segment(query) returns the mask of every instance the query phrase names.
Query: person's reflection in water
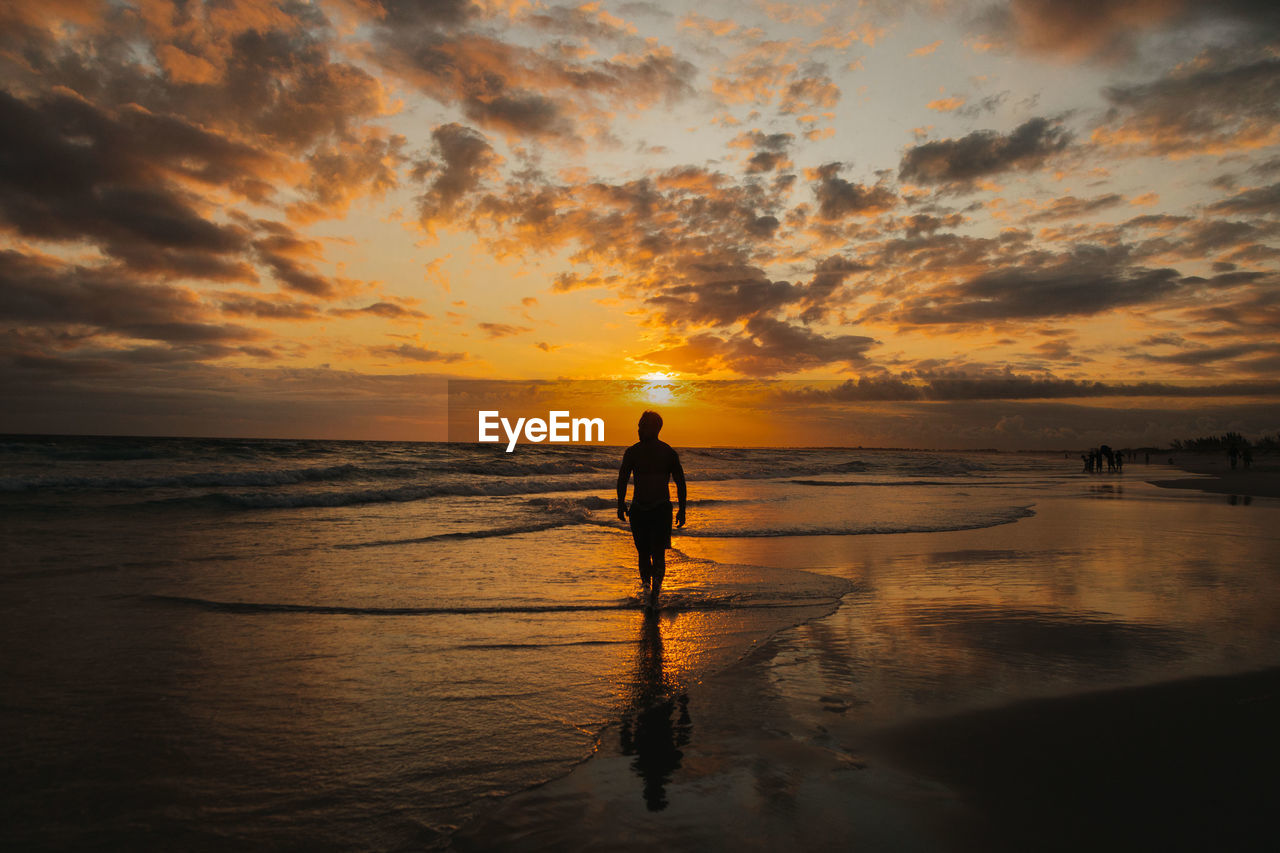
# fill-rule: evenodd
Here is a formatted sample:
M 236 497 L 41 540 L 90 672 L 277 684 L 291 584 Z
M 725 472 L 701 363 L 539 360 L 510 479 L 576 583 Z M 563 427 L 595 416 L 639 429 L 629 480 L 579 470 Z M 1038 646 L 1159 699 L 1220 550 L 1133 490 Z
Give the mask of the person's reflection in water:
M 632 683 L 628 709 L 623 716 L 620 733 L 620 744 L 623 755 L 634 756 L 631 767 L 643 780 L 643 796 L 650 811 L 659 811 L 667 807 L 666 786 L 684 756 L 679 748 L 688 744 L 691 730 L 687 695 L 669 680 L 664 668 L 661 632 L 657 612 L 647 612 L 643 619 L 635 676 Z

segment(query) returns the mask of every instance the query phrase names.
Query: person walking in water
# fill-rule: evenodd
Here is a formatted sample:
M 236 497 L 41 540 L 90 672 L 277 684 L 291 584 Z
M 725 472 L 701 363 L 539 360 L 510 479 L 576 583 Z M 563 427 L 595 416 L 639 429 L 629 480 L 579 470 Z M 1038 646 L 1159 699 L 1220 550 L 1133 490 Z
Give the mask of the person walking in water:
M 657 438 L 664 422 L 655 411 L 644 411 L 638 422 L 638 441 L 624 452 L 617 482 L 617 515 L 620 520 L 628 520 L 638 554 L 641 582 L 649 591 L 648 608 L 656 607 L 665 572 L 665 550 L 671 547 L 672 511 L 668 482 L 673 479 L 677 486 L 678 509 L 675 515 L 675 525 L 682 528 L 685 524 L 687 491 L 684 473 L 676 450 Z M 635 487 L 629 511 L 626 501 L 627 485 L 633 474 Z

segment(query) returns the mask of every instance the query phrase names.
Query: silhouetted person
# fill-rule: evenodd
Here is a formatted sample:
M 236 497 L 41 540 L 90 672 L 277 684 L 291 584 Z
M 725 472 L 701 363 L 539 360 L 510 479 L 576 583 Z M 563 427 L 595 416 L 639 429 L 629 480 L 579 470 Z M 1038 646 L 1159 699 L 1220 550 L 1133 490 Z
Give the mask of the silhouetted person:
M 1233 442 L 1229 447 L 1228 453 L 1230 461 L 1230 466 L 1233 470 L 1237 468 L 1237 464 L 1239 451 L 1236 445 Z
M 1124 459 L 1124 455 L 1123 451 L 1115 451 L 1115 469 L 1117 473 L 1122 473 Z
M 665 787 L 674 771 L 680 767 L 683 754 L 680 747 L 688 744 L 692 727 L 688 707 L 688 697 L 669 682 L 664 668 L 661 633 L 657 613 L 648 610 L 644 615 L 635 676 L 632 684 L 628 711 L 624 714 L 620 730 L 620 745 L 623 755 L 633 756 L 632 769 L 643 779 L 643 796 L 649 811 L 660 811 L 668 805 Z
M 1242 450 L 1242 461 L 1244 469 L 1249 469 L 1252 461 L 1252 455 L 1250 446 L 1246 444 Z
M 650 585 L 648 607 L 656 607 L 665 572 L 665 550 L 671 547 L 672 511 L 668 482 L 673 478 L 676 484 L 679 507 L 675 515 L 675 524 L 684 527 L 686 512 L 686 483 L 684 473 L 676 451 L 657 438 L 663 423 L 657 412 L 645 411 L 639 419 L 638 428 L 639 441 L 624 452 L 617 482 L 617 515 L 620 520 L 628 520 L 638 554 L 641 582 L 646 586 Z M 626 502 L 627 484 L 634 473 L 634 494 L 629 512 Z

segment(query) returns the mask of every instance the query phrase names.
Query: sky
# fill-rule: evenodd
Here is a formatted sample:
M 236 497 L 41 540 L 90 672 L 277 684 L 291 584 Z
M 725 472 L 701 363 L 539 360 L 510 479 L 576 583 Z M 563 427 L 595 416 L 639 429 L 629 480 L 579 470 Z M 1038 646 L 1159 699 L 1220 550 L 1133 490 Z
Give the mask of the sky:
M 1032 449 L 1154 444 L 1231 430 L 1255 437 L 1280 427 L 1280 16 L 1275 2 L 1192 3 L 1187 0 L 1004 0 L 1000 2 L 590 2 L 347 0 L 313 2 L 53 0 L 0 5 L 0 432 L 444 440 L 450 379 L 676 381 L 708 389 L 736 379 L 730 431 L 704 411 L 682 437 L 698 442 Z

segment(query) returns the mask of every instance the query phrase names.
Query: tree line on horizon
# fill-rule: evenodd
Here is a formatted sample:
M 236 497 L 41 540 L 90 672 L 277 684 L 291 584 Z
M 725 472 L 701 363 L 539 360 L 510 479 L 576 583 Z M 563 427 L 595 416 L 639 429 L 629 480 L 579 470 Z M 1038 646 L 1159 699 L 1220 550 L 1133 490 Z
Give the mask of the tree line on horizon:
M 1176 439 L 1171 442 L 1170 449 L 1177 451 L 1227 451 L 1232 447 L 1241 448 L 1248 447 L 1260 450 L 1280 450 L 1280 433 L 1273 435 L 1264 435 L 1254 442 L 1239 433 L 1230 431 L 1222 435 L 1214 435 L 1180 440 Z

